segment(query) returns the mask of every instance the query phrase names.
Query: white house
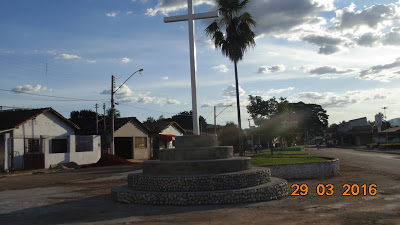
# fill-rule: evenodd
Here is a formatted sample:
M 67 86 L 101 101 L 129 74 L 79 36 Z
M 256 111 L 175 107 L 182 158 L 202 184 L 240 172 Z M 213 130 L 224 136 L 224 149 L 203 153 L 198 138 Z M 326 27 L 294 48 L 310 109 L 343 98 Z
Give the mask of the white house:
M 183 136 L 185 132 L 185 130 L 177 123 L 173 121 L 161 121 L 157 122 L 148 122 L 143 124 L 150 129 L 151 133 L 152 142 L 153 156 L 158 157 L 158 151 L 161 149 L 168 149 L 175 148 L 174 145 L 175 137 L 178 136 Z
M 101 156 L 100 136 L 76 136 L 75 131 L 80 128 L 52 108 L 40 108 L 42 109 L 22 110 L 12 110 L 0 111 L 0 169 L 8 170 L 13 169 L 17 170 L 26 169 L 30 169 L 49 168 L 50 165 L 65 162 L 75 162 L 79 164 L 87 164 L 97 162 Z
M 151 152 L 149 136 L 149 129 L 140 122 L 137 118 L 133 117 L 126 117 L 122 118 L 115 118 L 114 125 L 114 139 L 115 155 L 128 159 L 149 159 L 151 156 Z M 103 147 L 106 151 L 104 152 L 109 152 L 109 148 L 111 143 L 111 132 L 110 127 L 106 127 L 108 128 L 103 132 L 102 141 Z M 109 122 L 107 120 L 107 125 Z

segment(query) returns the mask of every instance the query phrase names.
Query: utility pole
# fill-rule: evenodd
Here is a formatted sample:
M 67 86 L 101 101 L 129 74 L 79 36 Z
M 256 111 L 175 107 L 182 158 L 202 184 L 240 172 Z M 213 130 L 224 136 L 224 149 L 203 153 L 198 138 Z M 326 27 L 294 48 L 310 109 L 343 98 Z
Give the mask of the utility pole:
M 141 73 L 143 70 L 144 69 L 140 69 L 136 71 L 125 80 L 114 92 L 115 84 L 115 78 L 113 74 L 111 78 L 112 79 L 111 86 L 111 142 L 110 146 L 111 150 L 111 154 L 115 154 L 114 147 L 114 119 L 115 109 L 114 94 L 137 72 Z
M 214 133 L 217 134 L 216 127 L 216 106 L 214 106 Z
M 388 107 L 384 107 L 381 109 L 385 109 L 384 110 L 385 124 L 385 130 L 389 129 L 389 127 L 386 127 L 387 123 L 388 125 L 386 114 L 386 109 L 388 109 Z M 387 131 L 385 132 L 386 138 L 386 144 L 388 144 L 388 136 Z
M 114 75 L 112 75 L 111 90 L 111 129 L 110 127 L 111 133 L 111 142 L 110 146 L 111 154 L 114 154 L 114 108 L 115 110 L 114 95 L 115 79 Z
M 216 107 L 218 106 L 214 106 L 214 127 L 215 131 L 214 131 L 216 135 L 216 120 L 217 116 L 218 116 L 226 109 L 231 106 L 232 106 L 232 104 L 227 106 L 217 115 L 216 114 Z
M 96 134 L 100 133 L 98 131 L 98 106 L 97 102 L 95 106 L 96 110 Z
M 104 102 L 103 105 L 103 114 L 104 112 L 103 117 L 103 129 L 105 132 L 106 128 L 106 106 Z

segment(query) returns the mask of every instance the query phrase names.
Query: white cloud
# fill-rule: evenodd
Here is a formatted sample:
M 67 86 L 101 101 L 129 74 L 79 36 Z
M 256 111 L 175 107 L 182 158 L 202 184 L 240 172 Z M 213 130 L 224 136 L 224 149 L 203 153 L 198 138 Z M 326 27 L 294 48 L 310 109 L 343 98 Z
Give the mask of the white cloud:
M 47 54 L 52 55 L 56 55 L 57 54 L 55 50 L 49 50 L 48 49 Z
M 58 59 L 80 59 L 81 57 L 77 55 L 73 54 L 68 54 L 64 53 L 59 55 L 55 58 Z
M 154 16 L 158 14 L 156 13 L 160 13 L 163 15 L 168 15 L 168 13 L 176 11 L 187 8 L 187 0 L 159 0 L 157 5 L 153 8 L 148 8 L 146 14 L 146 15 L 150 16 Z M 194 2 L 194 6 L 200 5 L 202 4 L 213 5 L 215 4 L 213 0 L 195 0 Z
M 110 13 L 106 13 L 104 14 L 108 17 L 114 18 L 119 14 L 116 12 L 108 12 Z
M 286 70 L 286 67 L 283 65 L 276 65 L 274 66 L 262 66 L 258 69 L 258 73 L 265 73 L 263 74 L 267 73 L 282 72 Z
M 225 73 L 229 72 L 229 70 L 225 64 L 220 64 L 220 65 L 212 67 L 212 69 L 217 70 L 220 72 Z
M 359 73 L 358 78 L 368 80 L 376 80 L 384 82 L 389 82 L 391 79 L 400 78 L 400 58 L 396 58 L 395 62 L 387 64 L 371 66 L 369 69 L 363 70 Z
M 228 88 L 222 89 L 222 95 L 225 97 L 235 97 L 236 95 L 236 86 L 234 85 L 229 85 L 231 86 L 226 87 Z M 246 92 L 240 87 L 240 84 L 239 86 L 239 96 L 243 96 Z
M 353 70 L 355 69 L 341 69 L 336 67 L 328 66 L 323 66 L 319 67 L 316 67 L 305 71 L 308 72 L 312 75 L 331 75 L 344 74 L 348 74 L 356 71 Z
M 119 60 L 121 63 L 127 63 L 131 62 L 131 59 L 127 57 L 124 57 Z
M 236 105 L 236 100 L 234 99 L 225 99 L 223 100 L 219 100 L 211 102 L 205 103 L 201 105 L 201 108 L 214 107 L 214 106 L 219 107 L 226 107 Z
M 383 4 L 377 4 L 359 11 L 355 11 L 356 6 L 353 2 L 351 5 L 342 9 L 336 10 L 336 17 L 332 19 L 332 22 L 336 22 L 339 23 L 332 28 L 343 31 L 347 30 L 350 32 L 355 32 L 364 28 L 371 30 L 379 30 L 389 26 L 394 22 L 399 19 L 399 15 L 397 14 L 398 8 L 395 4 L 381 5 Z
M 250 92 L 251 94 L 264 97 L 265 98 L 270 98 L 270 97 L 275 95 L 276 94 L 280 94 L 284 92 L 287 92 L 292 91 L 296 88 L 292 87 L 287 87 L 289 88 L 273 89 L 274 88 L 267 90 L 269 91 L 260 91 L 254 90 Z
M 115 94 L 115 97 L 116 101 L 124 103 L 133 103 L 133 102 L 146 104 L 147 103 L 152 103 L 162 105 L 160 106 L 167 104 L 172 105 L 176 105 L 183 104 L 179 101 L 174 99 L 169 99 L 161 98 L 150 96 L 151 92 L 146 92 L 136 93 L 132 91 L 129 87 L 124 84 L 121 87 Z M 100 93 L 102 94 L 109 95 L 111 92 L 111 90 L 105 90 Z
M 96 60 L 86 60 L 86 62 L 91 63 L 96 63 Z
M 203 36 L 201 36 L 197 38 L 196 39 L 196 44 L 200 49 L 202 48 L 211 49 L 215 49 L 215 45 L 213 41 L 209 38 L 205 36 L 201 35 Z
M 27 93 L 38 92 L 47 91 L 47 90 L 51 91 L 51 89 L 49 89 L 40 85 L 33 86 L 31 85 L 24 85 L 22 86 L 18 86 L 12 89 L 12 91 L 16 92 Z
M 160 79 L 164 80 L 168 80 L 170 78 L 168 77 L 163 77 Z
M 133 13 L 132 11 L 127 11 L 126 14 L 129 15 Z
M 302 101 L 306 103 L 313 103 L 318 104 L 325 108 L 329 108 L 346 107 L 357 103 L 369 101 L 379 100 L 386 99 L 390 94 L 390 92 L 383 89 L 372 89 L 370 90 L 364 90 L 348 91 L 344 93 L 322 92 L 323 93 L 315 92 L 305 92 L 299 93 L 293 98 L 297 101 Z
M 11 54 L 15 53 L 13 52 L 15 51 L 9 50 L 0 49 L 0 54 L 8 54 L 6 55 Z
M 179 101 L 174 99 L 168 99 L 167 102 L 168 105 L 178 105 L 183 104 Z

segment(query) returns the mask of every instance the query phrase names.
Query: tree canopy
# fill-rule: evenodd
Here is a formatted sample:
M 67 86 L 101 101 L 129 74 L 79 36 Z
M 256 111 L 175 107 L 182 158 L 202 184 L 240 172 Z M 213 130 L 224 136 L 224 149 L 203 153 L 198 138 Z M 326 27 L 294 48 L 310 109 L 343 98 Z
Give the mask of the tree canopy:
M 262 132 L 268 133 L 269 138 L 280 136 L 291 141 L 295 141 L 297 134 L 308 131 L 310 137 L 322 135 L 324 130 L 328 127 L 328 116 L 325 111 L 320 105 L 314 104 L 306 104 L 302 102 L 292 103 L 288 102 L 286 98 L 282 98 L 277 99 L 274 97 L 264 101 L 261 96 L 251 96 L 250 94 L 249 99 L 250 103 L 247 107 L 247 111 L 254 120 L 255 124 L 260 127 Z

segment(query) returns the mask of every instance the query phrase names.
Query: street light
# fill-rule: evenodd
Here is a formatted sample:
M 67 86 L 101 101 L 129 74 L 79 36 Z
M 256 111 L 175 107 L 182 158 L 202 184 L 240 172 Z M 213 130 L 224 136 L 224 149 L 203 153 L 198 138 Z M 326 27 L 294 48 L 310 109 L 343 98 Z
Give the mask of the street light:
M 115 82 L 115 78 L 113 74 L 112 76 L 111 91 L 111 147 L 110 145 L 111 150 L 111 154 L 115 154 L 114 143 L 114 117 L 115 109 L 114 94 L 137 72 L 141 73 L 144 70 L 142 69 L 138 69 L 140 70 L 136 71 L 129 77 L 114 91 Z
M 231 106 L 233 105 L 231 104 L 227 106 L 217 115 L 216 112 L 216 107 L 218 106 L 214 106 L 214 132 L 216 135 L 216 120 L 217 116 L 218 116 L 226 109 Z

